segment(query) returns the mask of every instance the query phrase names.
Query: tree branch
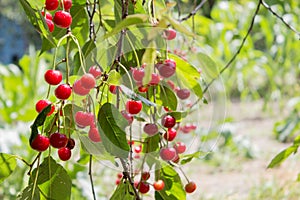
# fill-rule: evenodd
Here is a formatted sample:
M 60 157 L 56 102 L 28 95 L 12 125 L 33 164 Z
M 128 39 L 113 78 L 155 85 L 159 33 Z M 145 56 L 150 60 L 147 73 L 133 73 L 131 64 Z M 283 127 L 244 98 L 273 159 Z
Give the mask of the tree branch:
M 201 10 L 199 9 L 203 7 L 202 6 L 208 1 L 206 0 L 202 0 L 197 7 L 194 7 L 196 8 L 187 15 L 187 16 L 182 18 L 178 20 L 180 22 L 188 20 L 188 19 L 196 14 L 198 10 Z

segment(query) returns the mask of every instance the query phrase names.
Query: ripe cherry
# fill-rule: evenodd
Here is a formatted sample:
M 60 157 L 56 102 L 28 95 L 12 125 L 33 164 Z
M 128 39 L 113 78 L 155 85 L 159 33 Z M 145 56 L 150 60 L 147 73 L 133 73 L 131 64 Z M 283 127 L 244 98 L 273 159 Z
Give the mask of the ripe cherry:
M 123 176 L 123 172 L 122 174 L 121 172 L 117 174 L 118 179 L 121 179 Z
M 160 190 L 164 189 L 165 184 L 163 180 L 158 180 L 154 182 L 153 185 L 153 186 L 156 191 L 160 191 Z
M 190 90 L 188 89 L 180 89 L 176 91 L 176 93 L 178 97 L 179 98 L 183 100 L 189 98 L 190 94 Z
M 166 39 L 167 40 L 173 40 L 176 36 L 176 31 L 173 29 L 168 29 L 164 31 L 164 36 Z
M 35 107 L 37 112 L 39 113 L 45 108 L 49 105 L 51 105 L 52 103 L 51 101 L 44 99 L 43 100 L 39 100 L 36 104 Z M 49 116 L 54 112 L 55 108 L 55 106 L 53 105 L 52 104 L 51 108 L 50 112 L 46 115 Z
M 59 158 L 63 161 L 66 161 L 70 159 L 71 155 L 71 150 L 69 148 L 65 147 L 58 149 L 58 154 Z
M 46 16 L 44 11 L 41 11 L 42 16 L 43 16 L 47 19 L 52 20 L 52 16 L 51 13 L 50 13 L 46 11 Z
M 116 179 L 115 184 L 118 185 L 120 184 L 121 180 L 120 179 Z
M 96 83 L 96 81 L 93 75 L 89 73 L 87 73 L 83 75 L 80 80 L 82 86 L 86 89 L 91 89 L 95 87 Z
M 89 94 L 90 90 L 91 89 L 87 89 L 83 87 L 80 80 L 76 80 L 74 83 L 72 88 L 74 93 L 81 96 L 85 96 L 85 95 Z
M 50 32 L 53 32 L 54 30 L 54 24 L 52 20 L 46 18 L 45 21 L 47 25 Z
M 117 92 L 118 86 L 114 85 L 110 85 L 109 88 L 109 90 L 112 94 L 116 94 Z
M 57 133 L 59 132 L 55 133 L 54 133 L 50 135 L 50 145 L 55 148 L 60 148 L 65 147 L 68 143 L 68 139 L 66 135 L 65 134 Z
M 176 155 L 176 150 L 172 147 L 165 147 L 161 148 L 160 152 L 160 156 L 163 160 L 167 161 L 171 161 Z
M 62 75 L 61 71 L 57 70 L 54 70 L 50 69 L 49 71 L 48 69 L 44 75 L 44 78 L 47 83 L 51 85 L 58 85 L 62 80 Z
M 162 118 L 161 123 L 162 125 L 167 128 L 171 128 L 175 126 L 176 122 L 176 120 L 173 116 L 169 115 L 166 115 Z
M 174 147 L 178 155 L 179 154 L 184 153 L 186 149 L 186 145 L 182 142 L 179 142 L 175 143 L 173 147 Z
M 141 101 L 129 100 L 126 103 L 126 111 L 131 114 L 138 114 L 142 109 L 142 103 Z
M 146 86 L 139 86 L 138 89 L 139 92 L 144 93 L 148 91 L 148 87 Z
M 70 138 L 69 137 L 68 142 L 66 146 L 68 148 L 71 150 L 75 147 L 75 140 L 73 138 Z
M 61 28 L 67 28 L 71 25 L 72 21 L 72 17 L 70 13 L 62 10 L 57 11 L 54 15 L 54 16 L 53 20 L 56 25 Z
M 150 190 L 150 187 L 148 183 L 143 182 L 139 182 L 137 186 L 138 189 L 140 193 L 145 194 Z
M 95 79 L 97 79 L 101 77 L 102 73 L 101 69 L 100 68 L 100 67 L 95 66 L 91 66 L 89 69 L 89 73 L 93 75 Z
M 150 177 L 150 173 L 148 172 L 143 172 L 141 176 L 141 179 L 145 181 L 149 179 Z
M 71 95 L 72 91 L 71 87 L 67 84 L 60 84 L 55 90 L 55 95 L 58 99 L 63 100 L 64 100 L 68 99 Z
M 144 132 L 151 136 L 156 135 L 154 134 L 158 133 L 158 128 L 156 124 L 154 123 L 147 123 L 146 125 L 145 123 L 144 129 L 143 127 Z
M 188 182 L 185 186 L 185 191 L 188 193 L 192 193 L 196 190 L 196 186 L 195 182 L 192 181 Z
M 137 145 L 134 149 L 135 153 L 141 153 L 142 149 L 142 146 L 140 144 L 138 147 Z
M 64 10 L 69 10 L 72 6 L 72 0 L 63 0 L 63 3 L 64 7 L 63 5 Z M 63 6 L 61 5 L 60 5 L 61 7 Z
M 144 69 L 142 68 L 137 69 L 139 68 L 131 68 L 133 79 L 138 82 L 142 82 L 143 78 L 145 74 Z
M 175 73 L 176 69 L 176 63 L 175 61 L 171 59 L 168 59 L 163 62 L 165 63 L 159 63 L 155 65 L 158 70 L 160 75 L 165 78 L 169 78 L 170 77 Z
M 45 151 L 47 148 L 48 150 L 49 144 L 50 146 L 50 141 L 48 137 L 40 135 L 39 133 L 31 143 L 30 145 L 32 149 L 36 150 L 40 152 Z
M 45 9 L 49 11 L 52 11 L 57 9 L 59 4 L 59 1 L 57 0 L 46 0 L 45 3 Z
M 159 74 L 154 73 L 151 75 L 151 79 L 149 83 L 151 85 L 158 85 L 160 81 L 160 77 Z
M 91 127 L 88 133 L 88 137 L 89 137 L 91 141 L 96 142 L 101 142 L 101 138 L 99 133 L 98 128 L 95 127 Z
M 78 126 L 83 128 L 87 126 L 90 126 L 94 121 L 94 117 L 93 113 L 81 111 L 79 111 L 75 113 L 75 121 Z
M 177 133 L 176 129 L 172 128 L 170 128 L 163 134 L 165 135 L 163 135 L 165 139 L 169 141 L 173 141 L 175 138 L 177 134 Z
M 133 120 L 134 120 L 133 116 L 124 110 L 122 110 L 121 113 L 126 120 L 127 120 L 129 125 L 132 124 Z

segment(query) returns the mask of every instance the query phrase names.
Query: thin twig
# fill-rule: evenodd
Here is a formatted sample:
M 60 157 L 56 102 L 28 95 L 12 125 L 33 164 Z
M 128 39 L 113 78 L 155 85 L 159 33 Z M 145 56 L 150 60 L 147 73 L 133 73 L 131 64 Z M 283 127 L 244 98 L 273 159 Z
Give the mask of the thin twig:
M 92 154 L 90 155 L 89 166 L 89 172 L 88 173 L 90 178 L 91 188 L 92 186 L 93 199 L 96 200 L 96 196 L 95 192 L 93 179 L 92 174 Z
M 178 20 L 180 22 L 188 20 L 189 18 L 195 15 L 198 11 L 207 1 L 208 0 L 202 0 L 197 7 L 194 7 L 196 8 L 187 15 L 187 16 L 182 18 Z
M 285 26 L 286 26 L 292 31 L 298 35 L 300 38 L 300 32 L 299 32 L 292 26 L 285 21 L 282 16 L 280 16 L 267 4 L 262 0 L 260 1 L 260 5 L 261 4 L 267 9 L 277 18 L 285 24 Z

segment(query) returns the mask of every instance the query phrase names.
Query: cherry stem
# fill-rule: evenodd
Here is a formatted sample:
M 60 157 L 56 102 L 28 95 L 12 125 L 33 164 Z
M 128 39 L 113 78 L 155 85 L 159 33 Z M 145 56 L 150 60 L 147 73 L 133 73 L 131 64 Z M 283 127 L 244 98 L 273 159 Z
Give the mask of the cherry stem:
M 30 169 L 29 170 L 27 174 L 28 175 L 30 175 L 32 170 L 32 168 L 35 163 L 40 156 L 41 154 L 41 152 L 39 152 L 37 156 L 35 158 L 31 164 L 29 164 Z
M 181 172 L 187 181 L 187 182 L 191 182 L 190 181 L 185 173 L 179 165 L 178 168 Z
M 92 156 L 93 158 L 92 154 L 90 154 L 89 167 L 89 172 L 88 173 L 90 178 L 91 188 L 92 186 L 93 199 L 96 200 L 96 196 L 95 192 L 93 179 L 92 174 Z

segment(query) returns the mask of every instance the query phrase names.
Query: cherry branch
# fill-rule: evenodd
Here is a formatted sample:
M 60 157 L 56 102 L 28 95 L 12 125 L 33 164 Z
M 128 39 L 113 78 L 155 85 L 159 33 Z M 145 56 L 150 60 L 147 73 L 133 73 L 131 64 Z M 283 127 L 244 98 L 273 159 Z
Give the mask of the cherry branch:
M 90 155 L 89 166 L 89 172 L 88 172 L 90 179 L 90 181 L 92 189 L 93 199 L 96 200 L 96 196 L 95 192 L 93 179 L 92 172 L 92 157 L 94 156 Z
M 206 0 L 202 0 L 197 7 L 194 7 L 196 8 L 187 15 L 187 16 L 182 18 L 177 21 L 182 22 L 187 20 L 196 14 L 200 9 L 201 7 L 202 9 L 202 6 L 208 1 Z
M 300 37 L 300 32 L 299 32 L 292 26 L 285 21 L 282 16 L 278 15 L 271 7 L 262 0 L 260 2 L 260 4 L 261 4 L 269 11 L 277 18 L 288 28 L 295 33 Z

